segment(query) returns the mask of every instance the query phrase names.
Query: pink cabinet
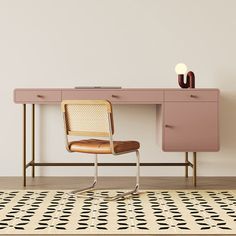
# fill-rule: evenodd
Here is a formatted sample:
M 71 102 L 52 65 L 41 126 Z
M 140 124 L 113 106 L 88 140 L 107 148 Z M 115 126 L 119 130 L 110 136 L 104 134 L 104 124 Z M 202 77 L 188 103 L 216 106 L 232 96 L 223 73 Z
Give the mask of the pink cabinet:
M 181 101 L 165 102 L 163 109 L 163 143 L 162 141 L 164 151 L 181 151 L 185 152 L 214 151 L 219 151 L 219 136 L 218 113 L 218 97 L 216 96 L 214 102 L 206 101 L 201 102 L 189 101 Z

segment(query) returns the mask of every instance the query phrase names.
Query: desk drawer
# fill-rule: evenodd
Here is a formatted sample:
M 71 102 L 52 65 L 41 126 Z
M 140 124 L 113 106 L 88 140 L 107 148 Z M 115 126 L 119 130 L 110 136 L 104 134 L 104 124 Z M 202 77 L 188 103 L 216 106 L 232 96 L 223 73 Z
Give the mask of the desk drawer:
M 138 90 L 124 90 L 119 93 L 120 92 L 113 91 L 112 95 L 111 96 L 111 101 L 114 103 L 118 102 L 116 103 L 122 102 L 143 104 L 147 103 L 151 104 L 152 103 L 156 104 L 164 102 L 163 101 L 164 94 L 163 91 L 157 90 L 140 90 L 136 89 Z
M 187 90 L 169 91 L 165 91 L 165 101 L 192 101 L 190 102 L 197 101 L 218 101 L 219 90 L 197 90 L 191 89 L 193 90 Z
M 35 90 L 31 89 L 33 90 L 15 90 L 15 102 L 21 103 L 25 102 L 26 103 L 40 103 L 44 104 L 54 102 L 61 102 L 61 90 Z
M 159 103 L 163 101 L 163 91 L 149 90 L 95 90 L 86 90 L 82 89 L 84 90 L 66 90 L 62 91 L 62 100 L 85 99 L 103 99 L 108 100 L 115 104 L 126 104 L 124 103 L 131 104 L 135 104 L 135 103 L 139 104 L 152 103 L 154 104 Z

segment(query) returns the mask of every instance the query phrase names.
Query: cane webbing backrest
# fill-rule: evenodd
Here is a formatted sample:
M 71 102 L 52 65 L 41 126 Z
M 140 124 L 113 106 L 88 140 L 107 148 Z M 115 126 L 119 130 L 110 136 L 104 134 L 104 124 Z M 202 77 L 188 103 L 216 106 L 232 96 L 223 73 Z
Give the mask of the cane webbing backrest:
M 62 109 L 64 116 L 65 127 L 67 135 L 93 136 L 110 136 L 110 123 L 111 125 L 111 133 L 113 133 L 113 127 L 112 110 L 111 103 L 105 100 L 66 100 L 62 102 Z

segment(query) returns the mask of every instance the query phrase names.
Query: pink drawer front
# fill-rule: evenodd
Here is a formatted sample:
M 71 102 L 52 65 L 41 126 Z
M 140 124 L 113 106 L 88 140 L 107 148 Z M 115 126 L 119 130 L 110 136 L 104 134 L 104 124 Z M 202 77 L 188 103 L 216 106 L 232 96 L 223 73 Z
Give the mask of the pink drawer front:
M 122 104 L 122 103 L 133 104 L 137 103 L 140 104 L 151 103 L 155 104 L 156 103 L 161 103 L 163 100 L 163 91 L 147 90 L 115 90 L 65 90 L 63 91 L 62 92 L 62 100 L 79 99 L 105 99 L 110 101 L 115 104 L 115 103 Z
M 169 91 L 165 91 L 165 101 L 192 101 L 190 102 L 197 101 L 218 101 L 219 91 L 217 90 L 196 90 L 192 89 L 194 90 L 187 90 Z
M 16 103 L 40 103 L 44 104 L 49 103 L 53 103 L 53 102 L 57 103 L 61 102 L 61 90 L 42 90 L 38 89 L 40 90 L 15 90 L 15 98 L 14 98 Z

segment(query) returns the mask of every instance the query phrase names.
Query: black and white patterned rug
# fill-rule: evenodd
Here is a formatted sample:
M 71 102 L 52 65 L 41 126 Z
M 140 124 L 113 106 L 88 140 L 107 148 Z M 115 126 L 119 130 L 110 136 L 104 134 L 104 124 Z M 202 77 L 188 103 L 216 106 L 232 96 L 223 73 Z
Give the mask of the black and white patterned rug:
M 200 190 L 147 190 L 138 196 L 134 196 L 131 198 L 109 202 L 101 199 L 83 198 L 79 198 L 67 195 L 68 191 L 58 190 L 2 190 L 0 193 L 0 234 L 236 234 L 236 190 L 212 190 L 208 191 Z M 101 190 L 94 193 L 92 192 L 88 193 L 89 197 L 94 194 L 113 195 L 123 191 L 115 191 Z

